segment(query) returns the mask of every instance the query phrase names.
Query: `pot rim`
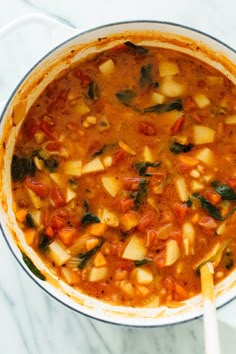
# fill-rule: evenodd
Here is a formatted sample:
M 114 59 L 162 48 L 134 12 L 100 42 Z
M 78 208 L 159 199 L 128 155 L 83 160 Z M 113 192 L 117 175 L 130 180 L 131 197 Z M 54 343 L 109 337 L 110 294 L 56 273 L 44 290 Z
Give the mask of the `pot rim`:
M 57 50 L 68 44 L 75 39 L 86 34 L 92 33 L 100 30 L 117 26 L 137 24 L 154 24 L 173 27 L 171 29 L 179 28 L 198 34 L 213 41 L 232 52 L 236 55 L 236 50 L 229 45 L 209 34 L 203 31 L 178 23 L 166 21 L 150 20 L 139 20 L 121 21 L 109 23 L 84 30 L 68 38 L 48 51 L 25 73 L 9 96 L 0 114 L 0 129 L 1 127 L 3 118 L 6 112 L 8 107 L 18 90 L 21 86 L 38 66 L 46 59 Z M 179 320 L 168 323 L 144 324 L 139 323 L 135 324 L 125 323 L 125 319 L 121 320 L 118 318 L 117 322 L 110 319 L 101 318 L 101 316 L 89 314 L 82 311 L 75 306 L 71 305 L 64 300 L 65 295 L 56 289 L 56 294 L 45 287 L 37 278 L 33 276 L 30 270 L 25 265 L 15 251 L 13 246 L 10 242 L 4 230 L 4 228 L 0 219 L 0 230 L 11 252 L 21 267 L 36 284 L 45 292 L 58 302 L 70 309 L 89 318 L 97 320 L 106 323 L 120 326 L 129 327 L 147 328 L 164 327 L 188 322 L 202 317 L 204 313 L 190 316 L 182 320 Z M 236 297 L 236 291 L 235 295 L 215 307 L 219 309 L 233 301 Z M 188 32 L 185 36 L 188 37 Z

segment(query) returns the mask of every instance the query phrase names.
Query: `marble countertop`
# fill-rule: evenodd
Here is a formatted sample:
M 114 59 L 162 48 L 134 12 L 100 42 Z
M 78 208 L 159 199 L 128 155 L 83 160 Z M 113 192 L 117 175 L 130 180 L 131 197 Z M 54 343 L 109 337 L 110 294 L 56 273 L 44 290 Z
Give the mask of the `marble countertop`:
M 21 269 L 10 252 L 2 237 L 0 237 L 0 354 L 60 354 L 64 353 L 77 354 L 150 354 L 154 353 L 161 354 L 204 354 L 203 327 L 202 319 L 195 320 L 187 323 L 169 327 L 144 329 L 116 326 L 90 319 L 76 313 L 57 302 L 39 288 Z M 123 20 L 146 19 L 168 21 L 183 24 L 206 32 L 223 41 L 232 47 L 236 49 L 236 27 L 235 16 L 236 4 L 235 0 L 200 0 L 196 1 L 186 0 L 147 0 L 113 1 L 101 0 L 97 1 L 87 0 L 83 2 L 76 0 L 0 0 L 0 105 L 5 101 L 19 80 L 37 59 L 71 33 L 103 24 Z M 223 354 L 230 354 L 235 353 L 236 341 L 235 331 L 236 325 L 236 300 L 218 311 L 220 338 Z M 74 29 L 63 31 L 61 25 L 52 26 L 50 33 L 41 24 L 31 23 L 23 28 L 19 19 L 23 16 L 38 13 L 47 15 L 56 21 L 61 21 Z M 20 26 L 17 30 L 7 37 L 1 31 L 12 21 L 18 21 Z M 234 324 L 226 324 L 233 318 Z

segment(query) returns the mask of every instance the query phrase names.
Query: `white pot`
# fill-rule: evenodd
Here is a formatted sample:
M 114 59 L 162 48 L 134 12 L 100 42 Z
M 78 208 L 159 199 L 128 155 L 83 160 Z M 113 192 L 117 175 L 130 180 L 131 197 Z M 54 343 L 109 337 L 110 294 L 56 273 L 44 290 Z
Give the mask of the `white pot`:
M 49 272 L 38 256 L 26 243 L 21 230 L 16 223 L 12 205 L 10 166 L 16 137 L 25 116 L 32 104 L 42 91 L 55 77 L 58 73 L 67 68 L 76 61 L 91 52 L 100 51 L 113 45 L 128 40 L 142 44 L 164 47 L 179 50 L 194 56 L 206 62 L 220 70 L 236 84 L 236 55 L 235 51 L 213 38 L 202 33 L 179 25 L 149 21 L 138 21 L 113 24 L 90 30 L 75 36 L 63 43 L 49 53 L 38 63 L 34 67 L 19 84 L 11 96 L 5 108 L 1 118 L 0 142 L 3 147 L 0 159 L 0 217 L 3 234 L 12 252 L 22 267 L 38 285 L 60 302 L 80 313 L 104 321 L 119 324 L 137 326 L 159 326 L 178 323 L 199 317 L 203 311 L 201 294 L 185 302 L 183 306 L 172 308 L 161 307 L 156 309 L 149 309 L 112 306 L 77 292 Z M 233 299 L 236 295 L 236 270 L 216 287 L 217 307 L 220 307 Z M 46 276 L 49 281 L 41 281 L 32 274 L 22 260 L 22 255 L 19 248 L 27 254 L 35 264 Z

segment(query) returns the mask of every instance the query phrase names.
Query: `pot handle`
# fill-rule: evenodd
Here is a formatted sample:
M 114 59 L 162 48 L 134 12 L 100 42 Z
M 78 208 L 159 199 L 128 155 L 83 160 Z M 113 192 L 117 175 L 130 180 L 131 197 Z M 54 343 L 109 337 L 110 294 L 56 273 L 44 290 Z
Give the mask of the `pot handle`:
M 76 35 L 79 31 L 77 28 L 70 24 L 63 22 L 59 19 L 55 20 L 51 17 L 35 13 L 37 14 L 32 14 L 24 16 L 18 19 L 11 22 L 0 29 L 0 40 L 2 39 L 23 27 L 27 25 L 33 25 L 38 24 L 42 25 L 48 29 L 51 33 L 51 38 L 53 42 L 58 40 L 62 41 L 70 36 Z
M 48 52 L 59 44 L 82 31 L 68 24 L 53 18 L 40 14 L 37 13 L 33 14 L 27 15 L 13 21 L 0 29 L 0 50 L 1 54 L 0 61 L 0 79 L 1 83 L 0 88 L 0 100 L 4 102 L 20 80 L 29 69 L 41 58 Z M 0 101 L 0 110 L 3 105 Z

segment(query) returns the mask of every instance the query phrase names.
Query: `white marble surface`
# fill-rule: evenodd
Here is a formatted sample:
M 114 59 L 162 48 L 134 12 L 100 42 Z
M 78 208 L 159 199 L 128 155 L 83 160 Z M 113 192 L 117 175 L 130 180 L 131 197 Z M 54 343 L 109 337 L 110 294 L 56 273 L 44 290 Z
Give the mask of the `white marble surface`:
M 170 327 L 143 329 L 119 327 L 86 318 L 66 308 L 46 294 L 23 272 L 13 257 L 1 236 L 0 241 L 0 354 L 110 354 L 168 354 L 199 354 L 204 353 L 203 337 L 203 325 L 201 319 Z M 106 0 L 87 0 L 83 2 L 78 0 L 0 0 L 0 103 L 5 101 L 16 84 L 32 64 L 59 41 L 70 34 L 59 25 L 55 25 L 51 31 L 36 23 L 19 29 L 8 37 L 1 35 L 1 30 L 12 21 L 28 14 L 42 13 L 65 22 L 80 30 L 115 21 L 139 19 L 147 19 L 169 21 L 186 25 L 207 32 L 225 42 L 236 49 L 236 23 L 235 19 L 236 7 L 236 0 L 177 0 L 129 0 Z M 221 346 L 224 354 L 235 354 L 236 340 L 236 301 L 218 311 Z M 226 324 L 232 319 L 235 327 Z

